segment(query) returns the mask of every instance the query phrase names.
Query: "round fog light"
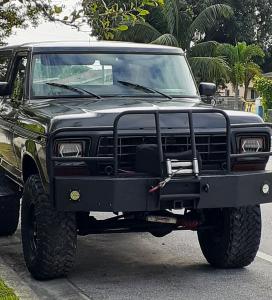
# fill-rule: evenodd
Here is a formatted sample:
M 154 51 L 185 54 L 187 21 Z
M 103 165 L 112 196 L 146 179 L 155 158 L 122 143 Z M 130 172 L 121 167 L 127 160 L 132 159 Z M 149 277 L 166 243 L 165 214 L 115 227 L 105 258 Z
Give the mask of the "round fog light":
M 76 191 L 72 191 L 70 194 L 70 199 L 73 201 L 78 201 L 80 198 L 80 192 L 75 190 Z
M 263 194 L 269 194 L 270 186 L 267 184 L 263 184 L 262 189 Z

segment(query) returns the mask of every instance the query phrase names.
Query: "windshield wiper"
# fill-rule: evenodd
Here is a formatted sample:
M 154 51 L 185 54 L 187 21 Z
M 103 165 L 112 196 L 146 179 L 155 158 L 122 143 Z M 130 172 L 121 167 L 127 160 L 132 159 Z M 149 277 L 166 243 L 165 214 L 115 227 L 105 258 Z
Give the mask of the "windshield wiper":
M 123 85 L 134 88 L 135 89 L 139 89 L 145 91 L 149 93 L 152 92 L 150 93 L 155 93 L 163 96 L 168 99 L 172 100 L 173 98 L 171 96 L 161 92 L 152 88 L 147 87 L 145 86 L 130 82 L 126 81 L 118 80 L 117 82 Z
M 75 87 L 69 85 L 57 83 L 52 82 L 48 82 L 45 84 L 49 85 L 62 88 L 65 89 L 76 92 L 81 95 L 85 95 L 87 94 L 92 96 L 98 99 L 102 99 L 102 97 L 100 97 L 100 96 L 96 94 L 81 88 Z

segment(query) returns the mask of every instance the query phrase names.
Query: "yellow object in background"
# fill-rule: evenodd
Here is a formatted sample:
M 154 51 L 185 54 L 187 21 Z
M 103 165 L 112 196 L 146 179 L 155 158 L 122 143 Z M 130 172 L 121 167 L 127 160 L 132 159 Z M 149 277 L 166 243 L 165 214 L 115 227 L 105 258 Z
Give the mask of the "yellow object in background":
M 255 102 L 249 101 L 245 101 L 244 104 L 244 111 L 249 112 L 256 113 L 256 107 Z

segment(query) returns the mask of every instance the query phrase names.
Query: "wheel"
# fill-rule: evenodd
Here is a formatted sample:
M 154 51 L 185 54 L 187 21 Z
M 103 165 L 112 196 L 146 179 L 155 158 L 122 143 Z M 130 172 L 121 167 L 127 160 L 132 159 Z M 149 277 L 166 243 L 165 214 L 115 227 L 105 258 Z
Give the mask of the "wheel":
M 16 194 L 16 191 L 11 189 L 10 183 L 3 173 L 0 170 L 0 195 L 1 193 L 0 200 L 0 236 L 8 236 L 12 235 L 16 232 L 18 225 L 19 220 L 20 200 L 21 197 L 18 191 Z
M 29 178 L 25 184 L 22 203 L 21 223 L 21 227 L 23 250 L 26 265 L 33 277 L 39 280 L 44 280 L 62 277 L 66 276 L 73 266 L 76 254 L 77 234 L 76 218 L 74 213 L 59 212 L 55 210 L 49 200 L 48 196 L 44 191 L 41 181 L 38 175 L 29 176 Z
M 219 268 L 242 268 L 252 263 L 256 256 L 259 247 L 261 236 L 261 215 L 260 206 L 247 206 L 249 207 L 232 208 L 218 209 L 204 210 L 203 213 L 206 223 L 210 229 L 198 230 L 198 238 L 203 253 L 208 262 L 213 266 Z

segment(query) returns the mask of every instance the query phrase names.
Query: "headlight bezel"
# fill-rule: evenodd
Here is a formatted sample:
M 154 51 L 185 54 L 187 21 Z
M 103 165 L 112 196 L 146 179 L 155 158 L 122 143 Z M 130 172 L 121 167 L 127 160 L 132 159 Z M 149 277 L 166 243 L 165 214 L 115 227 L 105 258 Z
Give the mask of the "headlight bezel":
M 66 142 L 62 143 L 58 143 L 57 149 L 58 148 L 57 152 L 60 157 L 67 158 L 74 158 L 82 157 L 83 153 L 83 144 L 79 142 L 75 143 L 75 142 L 68 143 L 70 142 Z
M 253 133 L 244 133 L 236 134 L 236 153 L 243 154 L 257 153 L 268 152 L 270 151 L 270 138 L 268 134 L 266 133 L 260 133 L 257 132 Z M 247 140 L 249 141 L 249 145 L 253 145 L 252 141 L 255 139 L 256 140 L 262 141 L 259 147 L 258 151 L 244 151 L 246 146 L 245 143 L 246 139 Z
M 256 153 L 263 152 L 265 148 L 265 138 L 263 137 L 241 137 L 240 142 L 239 149 L 240 153 Z
M 54 146 L 54 153 L 56 157 L 65 158 L 76 158 L 85 157 L 86 155 L 87 147 L 87 143 L 85 140 L 81 139 L 59 139 L 55 141 Z M 64 156 L 63 154 L 64 149 L 62 148 L 66 146 L 69 147 L 69 145 L 76 145 L 76 149 L 77 148 L 73 153 L 79 152 L 75 155 L 70 155 L 66 153 Z
M 267 163 L 269 159 L 269 156 L 262 156 L 255 155 L 250 156 L 251 153 L 255 153 L 270 152 L 271 140 L 270 132 L 262 130 L 258 131 L 257 130 L 249 132 L 249 128 L 242 131 L 236 132 L 233 138 L 233 152 L 239 154 L 244 154 L 244 157 L 235 158 L 232 162 L 232 170 L 240 172 L 257 171 L 261 171 L 265 170 Z M 240 147 L 242 138 L 264 138 L 264 145 L 262 150 L 258 152 L 242 152 Z

